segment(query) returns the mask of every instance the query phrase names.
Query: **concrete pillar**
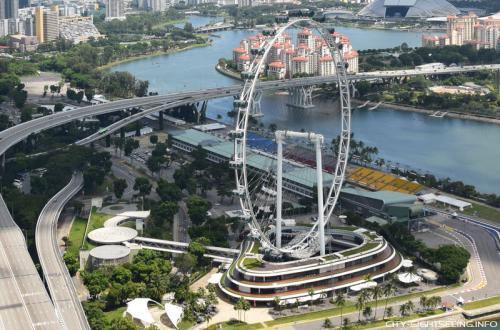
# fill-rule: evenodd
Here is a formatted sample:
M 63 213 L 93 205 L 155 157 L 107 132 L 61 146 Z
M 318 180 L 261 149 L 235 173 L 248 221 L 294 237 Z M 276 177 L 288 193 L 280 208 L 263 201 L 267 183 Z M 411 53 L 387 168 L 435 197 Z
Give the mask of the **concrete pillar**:
M 123 128 L 120 128 L 120 137 L 122 140 L 125 139 L 125 128 L 121 127 Z
M 107 134 L 109 135 L 106 135 L 105 140 L 105 145 L 108 149 L 111 145 L 111 135 Z
M 254 94 L 251 105 L 250 114 L 250 115 L 254 117 L 258 117 L 263 116 L 263 114 L 261 110 L 261 104 L 262 94 L 264 94 L 260 91 L 256 91 Z
M 321 148 L 322 138 L 316 136 L 315 144 L 316 148 L 316 156 L 317 188 L 317 193 L 318 215 L 318 229 L 320 249 L 320 255 L 323 256 L 325 255 L 325 244 L 324 221 L 323 196 L 323 180 L 322 163 L 322 159 Z
M 314 107 L 312 100 L 312 96 L 313 86 L 302 86 L 298 87 L 293 87 L 288 89 L 289 93 L 288 101 L 287 106 L 295 108 L 306 109 Z
M 277 155 L 277 180 L 276 193 L 277 191 L 276 200 L 276 247 L 281 249 L 282 224 L 282 177 L 283 155 L 283 137 L 280 131 L 276 131 Z
M 163 130 L 164 128 L 164 115 L 163 111 L 159 111 L 159 130 Z

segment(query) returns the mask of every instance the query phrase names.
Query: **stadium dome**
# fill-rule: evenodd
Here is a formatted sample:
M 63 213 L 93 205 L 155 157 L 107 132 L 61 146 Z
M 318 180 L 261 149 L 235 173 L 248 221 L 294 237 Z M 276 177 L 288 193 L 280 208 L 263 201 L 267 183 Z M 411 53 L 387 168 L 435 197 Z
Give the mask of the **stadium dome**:
M 453 15 L 457 15 L 460 13 L 458 9 L 445 0 L 376 0 L 365 7 L 359 12 L 359 16 L 383 18 L 422 18 L 437 17 Z

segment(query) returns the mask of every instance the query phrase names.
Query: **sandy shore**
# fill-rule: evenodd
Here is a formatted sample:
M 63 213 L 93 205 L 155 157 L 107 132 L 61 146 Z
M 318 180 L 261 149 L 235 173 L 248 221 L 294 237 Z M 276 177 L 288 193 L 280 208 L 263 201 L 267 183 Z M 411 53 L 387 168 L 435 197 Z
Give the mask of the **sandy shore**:
M 30 97 L 36 95 L 42 96 L 44 91 L 44 86 L 58 85 L 62 78 L 61 74 L 57 72 L 39 72 L 39 75 L 25 76 L 20 77 L 20 79 L 25 85 L 25 89 Z M 66 83 L 61 90 L 61 94 L 66 95 Z M 51 95 L 50 90 L 46 94 Z

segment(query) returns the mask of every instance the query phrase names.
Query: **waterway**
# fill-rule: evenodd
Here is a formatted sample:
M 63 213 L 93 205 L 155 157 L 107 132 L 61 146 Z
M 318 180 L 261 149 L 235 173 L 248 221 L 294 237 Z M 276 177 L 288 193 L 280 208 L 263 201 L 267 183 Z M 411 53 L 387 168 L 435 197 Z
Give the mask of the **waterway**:
M 380 152 L 379 156 L 402 166 L 410 165 L 414 169 L 435 174 L 439 177 L 447 177 L 475 185 L 481 192 L 500 193 L 500 171 L 497 166 L 500 162 L 500 125 L 450 118 L 434 118 L 424 114 L 391 110 L 381 107 L 375 111 L 357 110 L 353 113 L 352 128 L 356 138 L 362 140 L 367 144 L 377 146 Z M 256 31 L 235 30 L 219 32 L 213 38 L 212 46 L 192 49 L 187 51 L 143 59 L 118 65 L 111 69 L 115 71 L 128 71 L 140 79 L 147 79 L 150 83 L 150 89 L 162 93 L 177 91 L 226 86 L 239 82 L 215 72 L 214 67 L 220 57 L 231 57 L 231 50 L 243 39 Z M 338 113 L 330 101 L 316 101 L 314 109 L 304 111 L 300 110 L 290 110 L 285 106 L 286 96 L 266 95 L 261 102 L 264 115 L 261 119 L 266 126 L 275 122 L 279 127 L 297 130 L 304 129 L 323 133 L 329 140 L 337 135 L 339 128 Z M 360 49 L 393 47 L 405 42 L 412 46 L 419 46 L 421 33 L 380 30 L 369 30 L 343 27 L 336 29 L 349 36 L 355 48 Z M 221 116 L 221 121 L 231 124 L 232 120 L 225 115 L 232 108 L 232 98 L 223 98 L 209 102 L 208 115 L 213 118 Z M 208 24 L 214 18 L 193 16 L 190 20 L 194 26 Z

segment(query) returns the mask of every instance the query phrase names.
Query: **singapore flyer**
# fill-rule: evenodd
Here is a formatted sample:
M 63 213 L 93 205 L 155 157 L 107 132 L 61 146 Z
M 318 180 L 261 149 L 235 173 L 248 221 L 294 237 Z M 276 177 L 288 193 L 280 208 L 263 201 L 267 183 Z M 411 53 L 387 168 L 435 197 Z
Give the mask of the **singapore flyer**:
M 251 235 L 259 240 L 263 248 L 273 255 L 290 257 L 295 259 L 306 258 L 316 254 L 325 255 L 327 243 L 331 240 L 331 236 L 325 236 L 325 227 L 335 208 L 344 179 L 348 157 L 351 128 L 350 86 L 347 77 L 347 66 L 342 54 L 342 44 L 336 40 L 333 29 L 325 27 L 308 17 L 277 17 L 275 29 L 264 31 L 269 37 L 256 52 L 255 57 L 248 70 L 240 73 L 245 82 L 240 96 L 234 101 L 235 113 L 235 127 L 230 133 L 234 141 L 234 155 L 229 165 L 235 170 L 236 186 L 235 192 L 240 198 L 243 217 L 248 223 L 251 229 Z M 314 132 L 296 132 L 289 130 L 278 130 L 273 133 L 277 148 L 266 153 L 251 148 L 256 138 L 249 128 L 249 122 L 252 115 L 253 104 L 258 88 L 261 73 L 265 70 L 269 55 L 273 45 L 282 39 L 287 30 L 299 28 L 306 28 L 320 37 L 326 51 L 333 59 L 333 71 L 337 78 L 338 99 L 340 104 L 340 137 L 334 166 L 325 169 L 322 164 L 322 153 L 327 147 L 323 136 Z M 283 232 L 284 214 L 283 206 L 293 203 L 293 199 L 284 203 L 284 198 L 291 195 L 289 190 L 301 187 L 291 187 L 289 175 L 295 175 L 306 184 L 313 182 L 315 192 L 312 196 L 317 204 L 317 214 L 312 226 L 307 230 L 299 232 Z M 306 168 L 296 162 L 290 150 L 300 140 L 314 146 L 315 160 L 314 166 Z M 295 166 L 292 174 L 286 169 Z M 332 127 L 332 132 L 339 129 Z

